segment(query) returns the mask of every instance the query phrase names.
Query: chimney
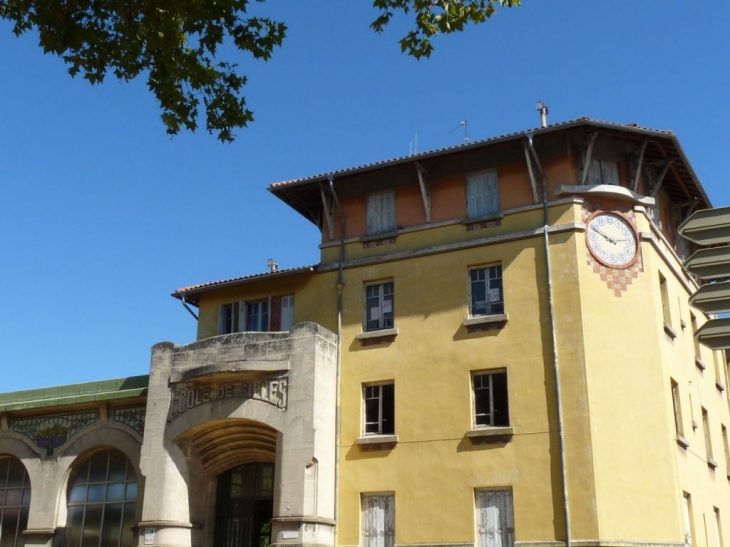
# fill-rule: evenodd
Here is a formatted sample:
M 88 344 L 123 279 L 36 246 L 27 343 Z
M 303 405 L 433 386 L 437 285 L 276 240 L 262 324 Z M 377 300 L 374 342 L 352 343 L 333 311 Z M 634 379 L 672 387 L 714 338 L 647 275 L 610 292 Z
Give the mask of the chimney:
M 541 122 L 540 127 L 544 129 L 547 125 L 547 115 L 549 112 L 548 107 L 544 103 L 544 101 L 538 101 L 536 106 L 538 111 L 540 112 L 540 116 Z

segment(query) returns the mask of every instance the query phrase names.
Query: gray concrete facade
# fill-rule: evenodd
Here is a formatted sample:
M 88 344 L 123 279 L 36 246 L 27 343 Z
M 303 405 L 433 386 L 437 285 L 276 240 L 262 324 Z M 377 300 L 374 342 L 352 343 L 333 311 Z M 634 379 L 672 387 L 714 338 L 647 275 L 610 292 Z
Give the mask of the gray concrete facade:
M 304 322 L 288 332 L 264 333 L 239 333 L 216 337 L 181 346 L 165 342 L 153 347 L 147 404 L 145 434 L 140 457 L 140 470 L 145 479 L 145 492 L 140 527 L 140 544 L 188 547 L 213 544 L 217 478 L 220 473 L 242 464 L 256 462 L 276 463 L 272 531 L 272 546 L 314 545 L 331 546 L 334 542 L 336 362 L 336 335 L 318 325 Z

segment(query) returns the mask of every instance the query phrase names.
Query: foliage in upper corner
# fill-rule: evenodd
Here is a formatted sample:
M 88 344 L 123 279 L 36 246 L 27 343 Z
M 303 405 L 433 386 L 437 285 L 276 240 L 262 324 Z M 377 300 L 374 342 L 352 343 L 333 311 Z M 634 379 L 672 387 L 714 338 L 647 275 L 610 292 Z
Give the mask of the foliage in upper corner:
M 0 18 L 12 21 L 16 36 L 33 29 L 37 31 L 43 52 L 59 55 L 69 66 L 68 72 L 73 76 L 80 74 L 92 84 L 101 83 L 109 71 L 122 81 L 129 81 L 144 73 L 147 77 L 147 84 L 158 100 L 162 110 L 161 116 L 169 134 L 177 134 L 183 127 L 192 131 L 197 128 L 199 110 L 205 109 L 207 130 L 223 142 L 233 142 L 235 129 L 246 127 L 254 118 L 241 91 L 247 78 L 237 72 L 237 64 L 217 59 L 216 54 L 223 42 L 232 42 L 238 50 L 251 53 L 255 59 L 268 60 L 276 47 L 282 44 L 287 28 L 285 24 L 265 17 L 246 16 L 249 2 L 266 2 L 258 0 L 0 0 Z M 481 23 L 492 17 L 496 6 L 509 7 L 520 4 L 520 0 L 374 0 L 373 5 L 381 13 L 370 26 L 380 33 L 398 10 L 415 16 L 415 28 L 400 41 L 402 51 L 417 58 L 428 57 L 433 49 L 430 39 L 437 34 L 462 31 L 468 23 Z
M 147 76 L 147 84 L 160 103 L 163 121 L 169 134 L 177 134 L 181 128 L 196 130 L 199 107 L 205 107 L 206 129 L 225 142 L 234 141 L 233 129 L 244 127 L 254 119 L 241 92 L 247 78 L 237 73 L 237 65 L 216 59 L 217 49 L 228 39 L 241 51 L 248 51 L 257 59 L 269 60 L 275 47 L 281 45 L 287 28 L 283 23 L 260 17 L 245 17 L 248 0 L 0 0 L 0 17 L 14 22 L 14 32 L 17 36 L 31 29 L 37 30 L 43 52 L 59 55 L 69 66 L 69 72 L 73 77 L 80 73 L 92 84 L 101 83 L 109 71 L 121 80 L 129 81 L 144 72 Z
M 401 11 L 405 14 L 412 12 L 415 20 L 415 30 L 409 31 L 405 37 L 400 40 L 401 50 L 418 59 L 422 57 L 429 58 L 433 50 L 431 38 L 438 34 L 446 34 L 463 31 L 466 25 L 470 23 L 479 24 L 489 19 L 495 14 L 497 6 L 502 7 L 520 6 L 520 0 L 373 0 L 374 7 L 380 10 L 380 15 L 370 26 L 379 34 L 391 20 L 396 12 Z

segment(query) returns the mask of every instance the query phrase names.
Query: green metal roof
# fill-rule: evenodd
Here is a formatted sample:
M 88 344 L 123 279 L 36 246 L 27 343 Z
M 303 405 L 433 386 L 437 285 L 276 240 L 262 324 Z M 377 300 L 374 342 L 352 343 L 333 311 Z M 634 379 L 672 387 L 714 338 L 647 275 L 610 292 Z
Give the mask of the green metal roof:
M 32 409 L 129 398 L 146 396 L 149 383 L 149 375 L 131 377 L 28 390 L 4 393 L 0 393 L 0 412 Z

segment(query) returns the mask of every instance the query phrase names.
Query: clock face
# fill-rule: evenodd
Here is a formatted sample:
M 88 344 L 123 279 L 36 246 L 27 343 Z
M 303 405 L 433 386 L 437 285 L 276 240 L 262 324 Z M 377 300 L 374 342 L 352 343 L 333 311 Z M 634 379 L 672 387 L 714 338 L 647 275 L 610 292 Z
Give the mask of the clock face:
M 593 257 L 604 265 L 613 268 L 626 268 L 633 264 L 637 257 L 638 250 L 636 233 L 630 223 L 623 217 L 615 213 L 597 212 L 588 218 L 586 226 L 586 244 Z

